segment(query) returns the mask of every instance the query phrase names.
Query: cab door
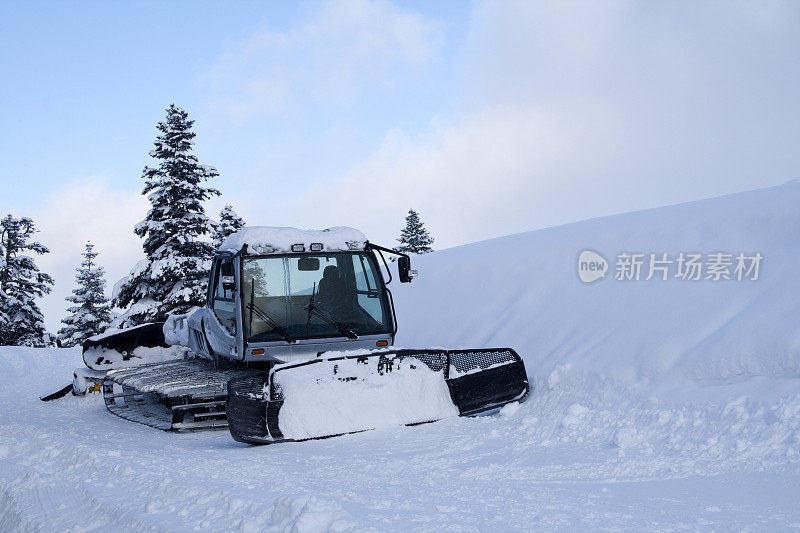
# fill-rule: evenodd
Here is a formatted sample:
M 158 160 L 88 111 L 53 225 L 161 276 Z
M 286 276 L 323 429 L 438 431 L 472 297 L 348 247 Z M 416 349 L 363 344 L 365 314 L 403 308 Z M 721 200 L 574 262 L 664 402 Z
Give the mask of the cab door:
M 231 359 L 236 357 L 235 347 L 237 328 L 237 308 L 235 278 L 235 258 L 221 256 L 215 258 L 210 281 L 209 294 L 209 310 L 204 319 L 204 328 L 209 345 L 215 356 Z

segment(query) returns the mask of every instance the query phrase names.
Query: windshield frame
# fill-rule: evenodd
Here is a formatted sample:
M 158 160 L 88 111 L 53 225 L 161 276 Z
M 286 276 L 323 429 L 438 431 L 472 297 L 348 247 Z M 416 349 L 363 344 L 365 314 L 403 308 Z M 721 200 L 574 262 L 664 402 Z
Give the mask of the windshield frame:
M 393 301 L 377 258 L 372 250 L 352 250 L 308 252 L 302 253 L 284 253 L 249 255 L 242 255 L 238 267 L 240 279 L 240 303 L 242 339 L 246 346 L 250 345 L 291 344 L 283 339 L 252 340 L 248 318 L 249 312 L 246 307 L 247 291 L 245 276 L 245 269 L 248 260 L 296 258 L 307 256 L 315 257 L 324 256 L 361 256 L 371 265 L 379 296 L 382 301 L 383 319 L 381 323 L 384 328 L 380 331 L 361 333 L 356 329 L 355 331 L 359 337 L 369 338 L 375 336 L 396 335 L 396 321 Z M 324 334 L 313 334 L 298 336 L 292 335 L 298 345 L 322 339 L 346 339 L 347 335 L 332 331 Z

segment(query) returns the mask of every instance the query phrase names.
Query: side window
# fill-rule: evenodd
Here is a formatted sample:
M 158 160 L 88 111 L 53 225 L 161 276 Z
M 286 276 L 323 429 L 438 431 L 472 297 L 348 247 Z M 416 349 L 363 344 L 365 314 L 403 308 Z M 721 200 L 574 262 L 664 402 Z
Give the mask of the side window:
M 384 310 L 377 283 L 374 276 L 374 272 L 368 259 L 361 254 L 353 254 L 352 257 L 355 280 L 358 305 L 370 315 L 376 322 L 383 323 Z
M 212 307 L 215 314 L 230 333 L 234 334 L 236 330 L 236 316 L 234 292 L 234 287 L 225 287 L 227 281 L 231 281 L 234 276 L 233 260 L 225 260 L 220 263 L 216 271 L 214 282 L 214 289 L 212 295 Z
M 216 288 L 214 296 L 215 300 L 219 299 L 224 300 L 234 300 L 234 292 L 235 288 L 231 286 L 225 287 L 225 280 L 231 281 L 234 277 L 233 260 L 222 261 L 220 265 Z

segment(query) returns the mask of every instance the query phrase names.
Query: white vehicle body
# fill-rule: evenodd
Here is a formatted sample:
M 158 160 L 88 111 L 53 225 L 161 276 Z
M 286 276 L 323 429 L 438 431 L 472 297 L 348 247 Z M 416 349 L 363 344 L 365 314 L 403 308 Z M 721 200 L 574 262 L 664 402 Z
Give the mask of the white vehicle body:
M 252 227 L 241 230 L 224 241 L 213 261 L 206 306 L 186 315 L 186 336 L 176 334 L 175 338 L 185 337 L 185 345 L 196 355 L 213 360 L 228 359 L 242 363 L 283 362 L 316 357 L 321 352 L 373 349 L 392 345 L 396 331 L 396 322 L 390 294 L 382 275 L 376 249 L 361 232 L 351 228 L 339 227 L 321 231 L 290 228 Z M 322 301 L 326 278 L 335 279 L 337 303 L 350 302 L 348 310 Z M 176 327 L 167 322 L 165 331 Z M 281 335 L 275 329 L 287 331 L 288 335 Z M 341 323 L 344 327 L 334 325 L 330 319 Z M 326 276 L 329 270 L 335 271 L 333 276 Z

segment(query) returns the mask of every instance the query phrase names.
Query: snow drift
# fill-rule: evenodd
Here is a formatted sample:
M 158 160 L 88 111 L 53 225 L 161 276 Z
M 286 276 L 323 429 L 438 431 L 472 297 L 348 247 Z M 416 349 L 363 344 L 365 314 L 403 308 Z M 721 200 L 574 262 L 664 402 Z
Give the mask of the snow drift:
M 800 375 L 800 276 L 800 180 L 781 186 L 662 208 L 607 217 L 475 243 L 414 258 L 421 275 L 409 286 L 394 286 L 400 326 L 398 342 L 411 346 L 441 345 L 446 347 L 511 346 L 523 357 L 529 376 L 553 384 L 577 373 L 612 380 L 642 394 L 670 399 L 680 395 L 703 396 L 709 385 L 741 384 L 727 389 L 734 395 L 755 378 L 768 378 L 771 384 L 754 387 L 753 394 L 784 392 L 797 387 L 797 380 L 782 379 Z M 659 274 L 647 281 L 646 263 L 640 280 L 614 280 L 617 255 L 621 253 L 666 254 L 673 260 L 682 253 L 750 255 L 760 252 L 763 257 L 758 279 L 689 281 L 674 277 L 676 265 L 665 282 Z M 583 250 L 593 250 L 609 260 L 609 270 L 605 277 L 587 285 L 578 278 L 578 258 Z

